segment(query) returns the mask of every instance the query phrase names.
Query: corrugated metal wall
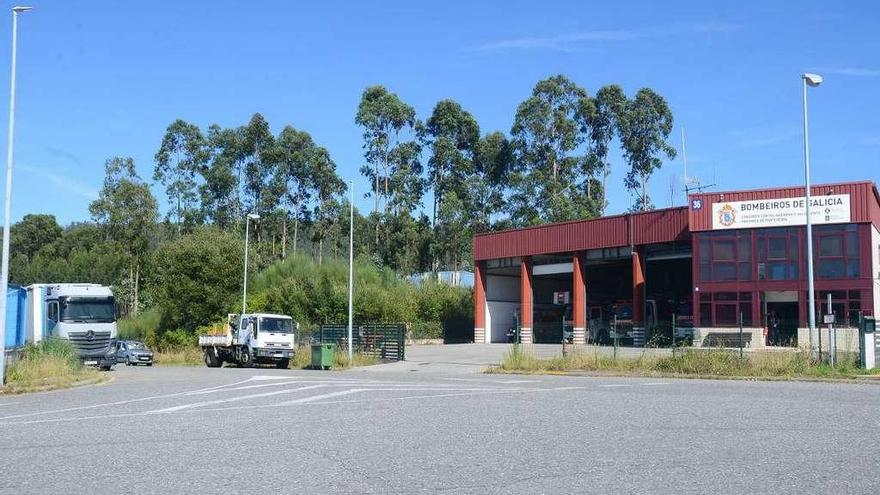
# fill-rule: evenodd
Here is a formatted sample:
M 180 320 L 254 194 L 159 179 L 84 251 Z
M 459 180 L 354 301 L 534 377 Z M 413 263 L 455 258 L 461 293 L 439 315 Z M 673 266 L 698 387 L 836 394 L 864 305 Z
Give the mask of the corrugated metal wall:
M 688 216 L 687 208 L 680 207 L 641 213 L 612 216 L 595 219 L 552 224 L 535 227 L 475 235 L 473 243 L 474 260 L 480 260 L 557 253 L 631 245 L 630 234 L 635 245 L 651 243 L 667 242 L 688 238 L 687 224 Z
M 17 285 L 9 284 L 7 294 L 7 307 L 5 337 L 5 348 L 10 349 L 23 346 L 25 342 L 25 319 L 26 291 Z
M 693 205 L 693 200 L 697 199 L 702 200 L 702 207 L 699 211 L 689 208 L 689 222 L 691 231 L 703 231 L 712 229 L 712 203 L 800 197 L 804 196 L 805 188 L 801 186 L 758 190 L 694 194 L 689 196 L 689 205 Z M 811 186 L 811 194 L 816 196 L 832 194 L 850 194 L 851 222 L 856 223 L 872 222 L 880 226 L 880 207 L 878 203 L 877 192 L 873 182 L 866 181 L 851 183 L 827 184 Z

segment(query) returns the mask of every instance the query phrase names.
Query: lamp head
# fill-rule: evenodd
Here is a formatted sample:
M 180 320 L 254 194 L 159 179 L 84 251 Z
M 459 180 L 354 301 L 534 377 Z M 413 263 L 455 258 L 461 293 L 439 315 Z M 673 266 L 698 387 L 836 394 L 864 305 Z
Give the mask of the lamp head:
M 259 220 L 260 218 L 261 217 L 257 214 L 255 213 L 251 213 L 247 215 L 247 218 L 253 220 Z
M 811 87 L 816 87 L 820 85 L 823 81 L 823 77 L 821 75 L 810 73 L 804 73 L 802 76 L 803 80 Z
M 29 6 L 16 6 L 12 8 L 12 11 L 16 14 L 22 13 L 33 9 Z

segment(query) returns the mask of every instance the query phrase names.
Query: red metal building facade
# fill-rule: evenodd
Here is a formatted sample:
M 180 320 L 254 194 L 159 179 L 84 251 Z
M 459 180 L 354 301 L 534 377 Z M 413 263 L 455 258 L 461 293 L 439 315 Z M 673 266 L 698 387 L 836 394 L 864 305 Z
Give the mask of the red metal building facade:
M 766 318 L 766 294 L 798 293 L 798 317 L 804 321 L 807 310 L 803 224 L 775 225 L 776 217 L 767 213 L 768 225 L 752 225 L 742 228 L 723 228 L 718 217 L 719 209 L 746 202 L 769 200 L 792 200 L 787 213 L 797 209 L 796 199 L 805 195 L 803 186 L 771 189 L 694 194 L 688 197 L 688 206 L 480 234 L 473 241 L 475 276 L 475 338 L 476 342 L 489 341 L 486 327 L 487 261 L 503 259 L 518 259 L 523 341 L 528 342 L 531 323 L 532 293 L 531 260 L 538 255 L 568 258 L 572 266 L 573 315 L 575 341 L 581 341 L 587 322 L 582 303 L 591 283 L 584 275 L 585 252 L 596 249 L 626 247 L 632 250 L 633 319 L 640 322 L 644 317 L 645 251 L 648 246 L 665 244 L 690 245 L 692 254 L 693 321 L 696 326 L 731 326 L 730 314 L 744 313 L 745 324 L 762 327 Z M 817 296 L 832 292 L 836 307 L 847 313 L 871 314 L 874 310 L 877 247 L 874 241 L 880 230 L 880 197 L 873 182 L 813 185 L 811 194 L 819 198 L 846 197 L 849 202 L 848 218 L 843 222 L 832 222 L 814 227 L 814 249 L 817 267 Z

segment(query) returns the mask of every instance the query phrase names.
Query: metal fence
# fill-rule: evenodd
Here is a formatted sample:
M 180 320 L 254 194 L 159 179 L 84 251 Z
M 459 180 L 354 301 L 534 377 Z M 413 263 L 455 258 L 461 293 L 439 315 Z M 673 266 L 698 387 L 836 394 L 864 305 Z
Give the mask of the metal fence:
M 405 324 L 372 324 L 370 325 L 354 325 L 352 333 L 352 345 L 355 351 L 387 360 L 405 360 Z M 321 325 L 317 332 L 313 334 L 312 339 L 314 343 L 335 343 L 339 349 L 347 349 L 348 343 L 348 330 L 347 325 Z

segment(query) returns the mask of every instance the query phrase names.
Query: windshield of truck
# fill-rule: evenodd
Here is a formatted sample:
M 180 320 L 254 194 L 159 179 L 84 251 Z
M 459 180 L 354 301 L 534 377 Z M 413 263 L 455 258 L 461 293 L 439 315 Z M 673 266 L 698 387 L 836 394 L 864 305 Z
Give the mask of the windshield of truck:
M 78 299 L 63 300 L 61 304 L 60 321 L 66 322 L 111 323 L 115 321 L 115 303 L 112 298 L 92 299 Z
M 134 341 L 133 342 L 129 342 L 129 348 L 135 350 L 141 350 L 146 349 L 145 343 Z
M 289 319 L 273 318 L 262 318 L 260 322 L 260 332 L 279 333 L 293 333 L 293 321 Z

